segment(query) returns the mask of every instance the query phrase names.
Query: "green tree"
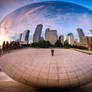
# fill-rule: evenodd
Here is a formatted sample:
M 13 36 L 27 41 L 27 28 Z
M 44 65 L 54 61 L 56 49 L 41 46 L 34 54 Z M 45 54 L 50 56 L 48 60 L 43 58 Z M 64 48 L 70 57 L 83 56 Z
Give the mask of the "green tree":
M 64 46 L 64 48 L 72 48 L 72 45 L 71 45 L 67 43 L 65 43 Z
M 62 48 L 64 46 L 62 44 L 58 39 L 54 45 L 54 47 L 57 47 Z
M 31 47 L 38 48 L 48 48 L 52 46 L 50 42 L 48 41 L 40 41 L 37 43 L 35 42 L 31 44 Z

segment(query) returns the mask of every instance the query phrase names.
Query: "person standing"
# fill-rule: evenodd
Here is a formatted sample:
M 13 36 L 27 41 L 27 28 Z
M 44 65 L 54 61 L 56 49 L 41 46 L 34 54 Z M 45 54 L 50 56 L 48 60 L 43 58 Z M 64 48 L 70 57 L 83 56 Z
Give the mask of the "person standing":
M 51 50 L 51 55 L 54 56 L 54 49 Z

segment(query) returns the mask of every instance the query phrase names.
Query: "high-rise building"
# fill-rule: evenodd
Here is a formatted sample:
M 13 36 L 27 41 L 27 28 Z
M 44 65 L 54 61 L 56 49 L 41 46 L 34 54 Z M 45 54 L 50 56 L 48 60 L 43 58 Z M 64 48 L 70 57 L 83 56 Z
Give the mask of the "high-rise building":
M 88 44 L 92 46 L 92 36 L 88 36 L 87 38 L 88 42 Z
M 64 35 L 60 35 L 59 40 L 60 41 L 63 46 L 64 44 Z
M 67 36 L 68 44 L 73 45 L 74 43 L 74 35 L 71 33 L 70 32 Z
M 51 44 L 55 44 L 55 43 L 57 40 L 58 39 L 57 32 L 56 30 L 50 30 L 48 27 L 45 32 L 45 40 L 50 42 Z
M 21 42 L 22 34 L 21 32 L 19 39 L 19 42 L 20 40 Z
M 91 50 L 92 50 L 92 36 L 88 36 L 87 38 L 88 42 L 88 49 Z
M 85 36 L 83 42 L 83 43 L 87 44 L 88 43 L 87 36 Z
M 78 39 L 74 39 L 74 43 L 77 44 L 78 43 Z
M 33 37 L 33 42 L 39 42 L 41 37 L 41 34 L 43 26 L 42 24 L 38 24 L 35 30 Z
M 84 43 L 85 39 L 85 35 L 82 29 L 80 28 L 77 29 L 77 30 L 80 42 L 83 43 Z
M 92 28 L 90 31 L 90 32 L 92 36 Z
M 24 32 L 20 34 L 20 44 L 28 44 L 29 39 L 29 35 L 30 31 L 28 30 L 24 31 Z

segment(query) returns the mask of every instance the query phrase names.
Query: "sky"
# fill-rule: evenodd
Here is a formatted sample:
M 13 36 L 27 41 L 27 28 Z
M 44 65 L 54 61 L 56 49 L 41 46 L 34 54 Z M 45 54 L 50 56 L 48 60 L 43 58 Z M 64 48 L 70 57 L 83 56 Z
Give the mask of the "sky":
M 39 2 L 46 1 L 63 1 L 70 2 L 84 6 L 87 8 L 91 9 L 92 11 L 92 0 L 0 0 L 0 24 L 4 18 L 9 14 L 15 10 L 28 4 Z M 0 42 L 2 40 L 8 40 L 10 39 L 3 37 L 5 36 L 1 36 L 0 38 Z
M 37 2 L 48 1 L 63 1 L 70 2 L 84 6 L 90 9 L 92 9 L 92 0 L 0 0 L 0 23 L 4 18 L 6 16 L 13 11 L 25 5 Z

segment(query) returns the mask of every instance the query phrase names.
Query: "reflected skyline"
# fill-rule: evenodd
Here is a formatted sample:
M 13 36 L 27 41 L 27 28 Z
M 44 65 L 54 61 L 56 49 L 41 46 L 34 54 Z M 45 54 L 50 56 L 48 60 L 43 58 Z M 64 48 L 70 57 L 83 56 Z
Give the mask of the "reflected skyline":
M 43 37 L 46 28 L 54 29 L 58 31 L 58 35 L 64 34 L 65 35 L 73 31 L 73 33 L 77 39 L 78 37 L 76 30 L 78 28 L 82 28 L 87 36 L 89 36 L 91 35 L 89 31 L 91 28 L 92 22 L 91 24 L 92 18 L 92 12 L 91 10 L 81 6 L 71 3 L 67 3 L 61 2 L 60 4 L 57 2 L 48 2 L 46 3 L 40 3 L 36 4 L 28 5 L 13 12 L 6 17 L 2 22 L 0 26 L 0 40 L 4 39 L 5 40 L 9 39 L 12 40 L 16 40 L 19 35 L 17 35 L 27 29 L 31 30 L 30 41 L 31 41 L 33 37 L 32 36 L 34 32 L 34 30 L 37 24 L 43 24 L 44 26 L 43 30 L 42 31 L 42 35 Z M 52 6 L 56 3 L 56 5 Z M 61 6 L 62 4 L 62 8 Z

